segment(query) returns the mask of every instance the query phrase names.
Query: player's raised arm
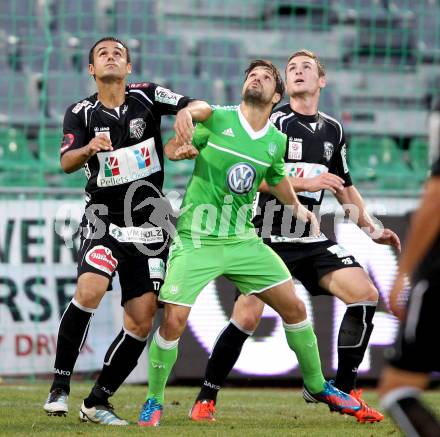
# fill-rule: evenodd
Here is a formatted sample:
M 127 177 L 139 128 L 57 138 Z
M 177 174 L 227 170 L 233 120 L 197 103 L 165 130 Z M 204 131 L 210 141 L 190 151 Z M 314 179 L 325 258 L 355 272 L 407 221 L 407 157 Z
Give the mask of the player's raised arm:
M 311 224 L 312 234 L 316 235 L 320 233 L 319 223 L 314 213 L 310 211 L 299 202 L 298 198 L 293 189 L 289 181 L 287 175 L 277 184 L 273 186 L 267 185 L 270 191 L 280 202 L 289 207 L 292 208 L 293 214 L 299 219 L 303 221 Z

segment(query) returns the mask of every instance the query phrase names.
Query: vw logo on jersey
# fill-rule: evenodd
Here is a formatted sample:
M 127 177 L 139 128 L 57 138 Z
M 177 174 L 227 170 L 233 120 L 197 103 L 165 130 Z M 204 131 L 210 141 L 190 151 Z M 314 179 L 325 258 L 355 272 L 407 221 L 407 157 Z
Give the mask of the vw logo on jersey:
M 251 191 L 253 186 L 256 175 L 256 170 L 250 164 L 246 163 L 237 163 L 228 170 L 227 177 L 227 183 L 231 191 L 237 194 L 245 194 Z

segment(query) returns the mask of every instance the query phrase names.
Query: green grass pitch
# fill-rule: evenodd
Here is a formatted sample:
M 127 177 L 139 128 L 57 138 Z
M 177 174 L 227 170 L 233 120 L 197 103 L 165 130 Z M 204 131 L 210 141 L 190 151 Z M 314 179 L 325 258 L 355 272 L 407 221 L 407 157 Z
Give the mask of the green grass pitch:
M 67 417 L 47 417 L 42 408 L 46 397 L 49 384 L 31 383 L 22 385 L 0 384 L 0 436 L 123 436 L 143 436 L 147 435 L 162 436 L 232 436 L 266 436 L 325 437 L 362 436 L 367 437 L 390 436 L 400 436 L 390 418 L 386 417 L 382 423 L 368 424 L 358 424 L 354 418 L 330 412 L 325 405 L 308 405 L 303 401 L 299 390 L 289 389 L 248 389 L 226 388 L 219 395 L 217 419 L 215 423 L 195 423 L 190 421 L 187 415 L 197 392 L 197 387 L 171 387 L 167 389 L 164 414 L 161 427 L 153 429 L 141 428 L 136 425 L 136 419 L 146 391 L 145 387 L 124 385 L 113 398 L 116 412 L 122 417 L 130 421 L 133 425 L 126 427 L 111 427 L 79 422 L 78 411 L 82 398 L 88 394 L 91 384 L 73 383 L 69 404 L 70 411 Z M 426 394 L 426 399 L 436 412 L 440 413 L 440 391 L 431 391 Z M 375 390 L 367 390 L 364 398 L 374 406 L 379 405 Z

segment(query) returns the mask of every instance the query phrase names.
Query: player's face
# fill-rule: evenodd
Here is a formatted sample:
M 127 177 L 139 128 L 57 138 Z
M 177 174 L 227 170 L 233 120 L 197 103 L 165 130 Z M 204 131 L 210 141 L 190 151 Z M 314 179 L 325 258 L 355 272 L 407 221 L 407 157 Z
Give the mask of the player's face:
M 275 92 L 276 82 L 270 69 L 263 66 L 259 66 L 250 71 L 244 83 L 242 91 L 242 97 L 244 101 L 255 104 L 265 105 L 271 103 L 277 103 L 281 96 Z
M 119 79 L 123 79 L 127 74 L 131 73 L 131 64 L 127 62 L 127 53 L 125 48 L 120 43 L 113 41 L 103 41 L 97 45 L 94 50 L 94 64 L 89 64 L 89 70 L 90 74 L 95 75 L 97 79 L 104 81 Z
M 319 76 L 318 67 L 314 59 L 307 56 L 297 56 L 290 60 L 286 68 L 286 87 L 288 95 L 292 97 L 302 95 L 315 95 L 319 90 L 325 86 L 325 76 Z

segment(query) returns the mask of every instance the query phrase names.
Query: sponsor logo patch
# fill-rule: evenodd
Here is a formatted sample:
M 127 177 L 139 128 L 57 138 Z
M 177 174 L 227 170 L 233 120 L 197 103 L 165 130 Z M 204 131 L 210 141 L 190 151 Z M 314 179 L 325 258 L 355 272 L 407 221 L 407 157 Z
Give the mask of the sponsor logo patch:
M 148 177 L 152 174 L 161 170 L 161 165 L 156 151 L 154 138 L 150 138 L 132 146 L 125 147 L 108 152 L 100 152 L 97 156 L 99 163 L 99 171 L 96 184 L 100 187 L 114 186 L 127 183 Z
M 61 149 L 60 148 L 61 153 L 64 153 L 67 149 L 71 147 L 74 141 L 74 135 L 70 133 L 64 135 L 62 140 Z
M 131 83 L 127 86 L 131 89 L 143 88 L 147 88 L 150 85 L 149 82 L 141 82 L 137 83 Z
M 110 138 L 110 128 L 108 127 L 94 127 L 95 137 L 99 135 L 105 135 L 109 140 Z
M 283 115 L 285 115 L 285 113 L 281 111 L 278 111 L 274 113 L 270 116 L 270 121 L 275 124 L 275 123 L 279 117 L 280 118 Z
M 160 243 L 164 241 L 163 231 L 162 228 L 158 227 L 140 228 L 142 227 L 119 227 L 111 223 L 109 227 L 109 234 L 119 242 L 124 243 L 138 243 L 145 244 Z
M 143 135 L 146 126 L 146 122 L 141 118 L 135 118 L 137 119 L 130 120 L 129 125 L 130 138 L 134 138 L 140 140 Z
M 77 103 L 73 109 L 72 110 L 73 113 L 76 114 L 80 112 L 82 108 L 84 108 L 88 106 L 91 106 L 92 104 L 91 102 L 87 100 L 83 100 L 82 102 Z
M 338 245 L 333 245 L 329 247 L 328 246 L 327 250 L 338 257 L 339 258 L 345 258 L 351 256 L 351 255 L 347 250 L 342 247 Z
M 165 88 L 158 86 L 155 90 L 155 101 L 166 104 L 177 105 L 178 101 L 184 96 L 177 94 L 166 88 Z
M 247 163 L 238 163 L 233 166 L 228 170 L 227 177 L 227 183 L 231 191 L 237 194 L 246 194 L 252 190 L 256 175 L 256 171 L 254 167 Z
M 118 262 L 113 256 L 111 250 L 104 246 L 99 245 L 94 247 L 88 251 L 85 257 L 86 262 L 90 265 L 110 275 L 117 269 Z
M 289 137 L 288 155 L 288 159 L 298 160 L 302 159 L 302 139 L 300 138 L 293 138 Z
M 165 275 L 165 264 L 163 260 L 159 258 L 149 258 L 148 261 L 150 277 L 152 279 L 158 279 L 163 280 Z
M 323 173 L 328 173 L 328 167 L 322 164 L 309 163 L 301 162 L 295 163 L 285 163 L 285 170 L 287 175 L 295 177 L 310 178 L 315 177 Z M 311 192 L 305 191 L 297 192 L 297 195 L 313 199 L 318 202 L 322 194 L 322 190 L 315 192 Z

